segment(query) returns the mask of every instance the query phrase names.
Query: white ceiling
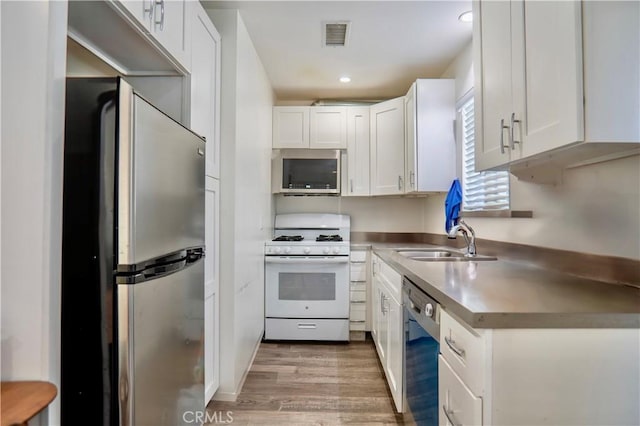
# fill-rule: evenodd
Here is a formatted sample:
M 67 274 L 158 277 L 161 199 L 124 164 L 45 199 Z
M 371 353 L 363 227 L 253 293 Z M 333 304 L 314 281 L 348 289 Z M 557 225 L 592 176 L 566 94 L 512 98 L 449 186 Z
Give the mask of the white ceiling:
M 384 99 L 404 95 L 415 78 L 438 78 L 455 57 L 471 39 L 471 25 L 458 22 L 458 16 L 471 8 L 471 0 L 449 0 L 445 1 L 202 1 L 207 9 L 226 8 L 240 8 L 242 17 L 279 100 L 354 99 Z M 322 22 L 334 20 L 351 20 L 351 33 L 346 47 L 322 47 Z M 351 83 L 344 84 L 337 80 L 344 75 L 351 77 Z

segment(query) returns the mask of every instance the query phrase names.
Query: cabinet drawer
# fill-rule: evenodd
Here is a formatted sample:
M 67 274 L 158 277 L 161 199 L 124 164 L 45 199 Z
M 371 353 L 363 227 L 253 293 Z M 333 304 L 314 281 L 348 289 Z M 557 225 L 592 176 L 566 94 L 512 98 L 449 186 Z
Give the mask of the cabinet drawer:
M 482 425 L 482 399 L 475 396 L 472 392 L 455 373 L 451 367 L 440 354 L 438 358 L 438 368 L 439 426 L 458 425 Z
M 366 302 L 366 291 L 356 290 L 351 290 L 350 293 L 350 301 L 353 302 Z
M 350 320 L 353 321 L 366 321 L 366 304 L 364 303 L 359 303 L 355 302 L 357 303 L 351 303 L 350 306 Z
M 270 340 L 324 340 L 349 341 L 349 321 L 336 319 L 291 319 L 267 318 L 265 322 L 265 339 Z
M 351 251 L 350 254 L 350 261 L 353 263 L 362 263 L 366 262 L 367 256 L 367 251 L 361 250 L 357 251 Z
M 352 263 L 350 266 L 350 281 L 358 281 L 363 282 L 367 280 L 366 271 L 366 263 Z
M 365 321 L 350 321 L 350 330 L 353 331 L 365 331 L 365 327 L 366 323 Z
M 474 333 L 460 323 L 444 310 L 441 313 L 440 347 L 441 354 L 454 371 L 471 390 L 474 394 L 479 396 L 483 395 L 484 385 L 483 374 L 485 367 L 485 353 L 486 339 L 483 331 L 476 330 L 477 334 Z
M 351 282 L 350 285 L 350 290 L 353 291 L 366 291 L 366 283 L 364 282 Z

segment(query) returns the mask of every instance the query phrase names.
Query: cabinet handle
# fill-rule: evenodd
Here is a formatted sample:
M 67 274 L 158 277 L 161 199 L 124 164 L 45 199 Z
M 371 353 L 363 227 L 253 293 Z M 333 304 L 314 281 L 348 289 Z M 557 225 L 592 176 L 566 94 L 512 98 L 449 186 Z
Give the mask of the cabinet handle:
M 317 328 L 317 324 L 313 323 L 298 323 L 297 326 L 300 329 L 315 329 Z
M 510 145 L 512 150 L 516 149 L 515 148 L 515 144 L 520 144 L 520 141 L 515 140 L 514 132 L 515 128 L 515 123 L 521 123 L 521 120 L 516 120 L 515 117 L 515 112 L 512 112 L 510 122 Z
M 413 189 L 415 182 L 415 175 L 414 171 L 410 171 L 410 185 Z
M 352 193 L 354 192 L 353 185 L 353 179 L 350 179 L 350 192 Z
M 465 350 L 459 348 L 455 346 L 455 342 L 454 340 L 450 338 L 445 336 L 445 341 L 449 348 L 459 356 L 463 358 L 465 357 Z
M 506 153 L 505 152 L 505 148 L 509 148 L 509 145 L 505 146 L 504 143 L 504 129 L 509 129 L 509 126 L 504 125 L 504 119 L 501 119 L 500 126 L 500 149 L 502 154 Z
M 143 17 L 146 12 L 147 14 L 148 12 L 150 21 L 153 15 L 154 7 L 154 1 L 156 0 L 149 0 L 149 5 L 148 7 L 144 5 L 145 3 L 146 5 L 146 1 L 143 1 Z
M 398 176 L 398 190 L 402 190 L 403 182 L 402 176 Z
M 163 31 L 164 27 L 165 14 L 164 1 L 165 0 L 155 0 L 155 6 L 160 6 L 160 20 L 159 22 L 157 18 L 153 21 L 156 26 L 160 25 L 160 30 Z M 154 6 L 154 18 L 155 16 L 155 10 L 156 8 Z
M 454 426 L 462 426 L 458 423 L 457 423 L 453 417 L 453 412 L 449 412 L 444 404 L 442 407 L 445 415 L 449 423 Z

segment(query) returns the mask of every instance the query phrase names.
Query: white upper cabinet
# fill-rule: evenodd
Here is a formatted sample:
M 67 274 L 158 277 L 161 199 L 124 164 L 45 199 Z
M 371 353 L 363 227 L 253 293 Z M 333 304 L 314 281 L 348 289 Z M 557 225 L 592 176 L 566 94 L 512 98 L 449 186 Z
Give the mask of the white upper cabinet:
M 511 157 L 511 151 L 508 146 L 508 136 L 505 132 L 506 119 L 511 115 L 512 107 L 511 12 L 511 3 L 507 1 L 473 2 L 473 15 L 480 18 L 473 24 L 475 89 L 474 106 L 476 125 L 475 147 L 476 159 L 476 170 L 482 170 L 508 164 Z
M 455 118 L 455 81 L 450 79 L 418 79 L 411 87 L 405 98 L 406 145 L 405 150 L 405 192 L 409 193 L 420 192 L 446 192 L 449 188 L 456 175 L 456 151 L 453 125 Z
M 640 38 L 636 35 L 640 22 L 640 6 L 638 2 L 581 2 L 577 1 L 545 2 L 515 0 L 498 2 L 481 0 L 474 2 L 474 38 L 476 137 L 476 166 L 478 170 L 508 168 L 512 171 L 546 163 L 564 166 L 594 162 L 627 155 L 640 144 L 640 128 L 637 124 L 640 108 Z
M 309 108 L 309 148 L 318 149 L 347 149 L 347 107 L 318 106 Z
M 185 19 L 190 17 L 190 7 L 199 6 L 200 2 L 193 2 L 185 0 L 156 0 L 154 5 L 153 16 L 151 22 L 151 32 L 154 36 L 167 51 L 188 69 L 190 67 L 191 53 L 189 36 L 191 32 L 191 19 Z
M 370 119 L 369 106 L 366 107 L 347 107 L 347 164 L 346 171 L 347 177 L 342 190 L 342 196 L 370 196 Z
M 285 148 L 309 148 L 309 107 L 273 107 L 273 135 L 272 146 L 274 149 Z
M 134 19 L 142 26 L 148 29 L 150 26 L 153 16 L 154 0 L 120 0 L 120 5 L 125 8 Z
M 191 9 L 196 3 L 191 1 L 183 0 L 124 0 L 118 1 L 110 0 L 114 7 L 132 18 L 144 33 L 149 35 L 158 42 L 158 47 L 177 61 L 184 69 L 190 69 L 191 53 L 190 41 L 191 27 Z
M 405 160 L 404 150 L 405 143 L 404 96 L 370 106 L 371 154 L 371 195 L 385 195 L 402 194 L 404 190 Z
M 206 175 L 216 178 L 220 178 L 220 136 L 219 132 L 220 120 L 219 106 L 220 102 L 220 36 L 200 3 L 193 3 L 192 34 L 192 50 L 193 54 L 191 70 L 191 129 L 206 138 Z
M 532 1 L 513 1 L 511 7 L 513 26 L 512 40 L 513 108 L 508 118 L 510 149 L 516 151 L 516 157 L 529 157 L 562 146 L 584 140 L 583 109 L 581 3 L 574 1 L 540 2 Z
M 320 106 L 316 107 L 273 107 L 273 135 L 272 148 L 277 149 L 285 148 L 338 149 L 347 149 L 347 107 Z

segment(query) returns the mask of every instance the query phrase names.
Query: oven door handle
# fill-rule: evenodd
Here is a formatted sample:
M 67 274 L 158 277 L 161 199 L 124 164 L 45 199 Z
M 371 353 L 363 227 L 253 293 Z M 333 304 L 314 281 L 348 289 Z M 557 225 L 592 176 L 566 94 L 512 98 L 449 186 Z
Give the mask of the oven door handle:
M 312 264 L 316 265 L 321 264 L 340 264 L 349 262 L 349 256 L 321 257 L 291 257 L 269 256 L 265 256 L 265 263 L 278 264 L 296 264 L 300 265 L 305 264 Z

